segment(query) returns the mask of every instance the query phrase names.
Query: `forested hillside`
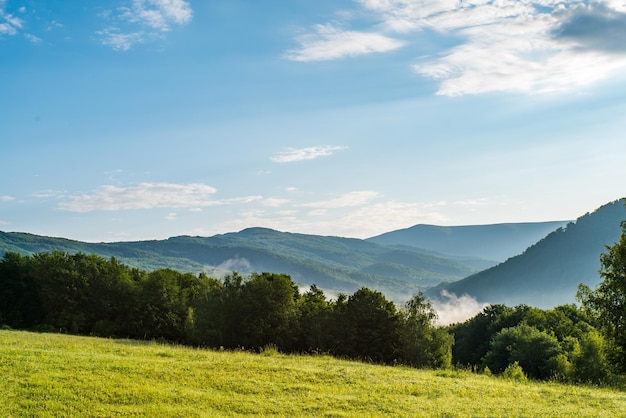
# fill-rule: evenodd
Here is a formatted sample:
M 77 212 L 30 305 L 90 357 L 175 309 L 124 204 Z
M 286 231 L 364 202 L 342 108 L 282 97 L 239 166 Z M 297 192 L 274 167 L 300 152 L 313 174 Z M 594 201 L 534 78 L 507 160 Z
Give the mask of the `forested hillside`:
M 202 271 L 217 277 L 234 270 L 243 273 L 279 272 L 290 275 L 296 283 L 305 287 L 313 284 L 332 292 L 353 292 L 363 286 L 378 290 L 396 300 L 405 300 L 417 291 L 440 283 L 458 280 L 491 265 L 483 260 L 448 258 L 427 253 L 414 248 L 395 248 L 357 239 L 286 233 L 264 228 L 250 228 L 240 232 L 208 237 L 181 236 L 159 241 L 118 242 L 114 243 L 90 243 L 18 233 L 0 233 L 0 253 L 13 252 L 28 255 L 40 252 L 61 251 L 71 253 L 81 252 L 115 258 L 130 266 L 147 270 L 169 268 L 196 274 Z
M 482 302 L 514 305 L 522 303 L 540 307 L 550 307 L 565 303 L 574 303 L 578 284 L 583 283 L 593 287 L 599 283 L 600 255 L 605 250 L 605 246 L 613 244 L 620 238 L 620 223 L 626 219 L 626 209 L 622 199 L 603 206 L 592 213 L 587 214 L 548 235 L 523 253 L 487 270 L 477 273 L 457 282 L 441 285 L 429 290 L 427 294 L 432 297 L 438 297 L 443 290 L 459 295 L 468 294 Z

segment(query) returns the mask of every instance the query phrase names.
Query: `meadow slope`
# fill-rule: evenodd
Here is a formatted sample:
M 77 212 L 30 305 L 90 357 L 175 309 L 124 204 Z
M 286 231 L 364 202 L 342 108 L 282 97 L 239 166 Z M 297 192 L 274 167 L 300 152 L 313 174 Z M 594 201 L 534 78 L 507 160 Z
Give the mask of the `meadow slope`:
M 0 394 L 0 416 L 7 416 L 184 416 L 188 417 L 249 415 L 264 416 L 552 416 L 624 416 L 626 412 L 626 392 L 609 389 L 546 383 L 518 382 L 466 372 L 417 370 L 403 367 L 386 367 L 340 360 L 325 356 L 286 356 L 269 349 L 260 355 L 241 352 L 223 352 L 164 345 L 155 343 L 0 330 Z

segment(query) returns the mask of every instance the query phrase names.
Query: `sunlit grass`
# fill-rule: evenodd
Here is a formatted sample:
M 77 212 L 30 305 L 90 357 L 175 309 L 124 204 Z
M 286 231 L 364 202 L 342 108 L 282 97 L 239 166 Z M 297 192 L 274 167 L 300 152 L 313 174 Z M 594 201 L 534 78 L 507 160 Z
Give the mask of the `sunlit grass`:
M 626 416 L 626 393 L 609 389 L 546 383 L 520 382 L 456 371 L 426 371 L 400 367 L 387 367 L 339 360 L 326 356 L 291 356 L 279 354 L 272 350 L 260 355 L 240 352 L 222 352 L 131 341 L 9 331 L 0 331 L 0 416 L 140 416 L 179 417 L 248 415 L 271 416 L 528 416 Z

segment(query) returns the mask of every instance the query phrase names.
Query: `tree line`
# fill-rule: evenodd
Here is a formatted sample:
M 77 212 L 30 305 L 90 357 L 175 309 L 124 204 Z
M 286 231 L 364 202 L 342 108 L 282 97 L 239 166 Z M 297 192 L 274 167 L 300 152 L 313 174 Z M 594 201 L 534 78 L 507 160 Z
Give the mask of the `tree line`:
M 357 359 L 386 364 L 404 364 L 419 367 L 449 367 L 451 363 L 452 336 L 434 325 L 436 315 L 429 301 L 419 292 L 404 306 L 398 307 L 379 292 L 362 287 L 351 295 L 340 294 L 335 300 L 329 300 L 321 289 L 314 285 L 302 293 L 288 275 L 271 273 L 253 274 L 246 278 L 235 272 L 221 279 L 164 269 L 145 271 L 129 267 L 112 258 L 108 259 L 92 254 L 55 252 L 27 256 L 8 252 L 0 262 L 0 324 L 13 328 L 132 339 L 158 339 L 176 343 L 215 348 L 257 350 L 270 346 L 287 353 L 326 353 L 344 358 Z
M 108 259 L 95 255 L 54 252 L 27 256 L 8 252 L 0 262 L 0 325 L 14 328 L 122 338 L 153 339 L 213 348 L 260 350 L 270 346 L 287 353 L 325 353 L 345 358 L 365 360 L 385 364 L 403 364 L 417 367 L 444 368 L 455 365 L 489 373 L 505 373 L 513 364 L 531 378 L 593 383 L 606 383 L 621 379 L 626 372 L 626 223 L 622 223 L 621 239 L 600 256 L 602 283 L 595 289 L 580 285 L 578 296 L 581 306 L 565 305 L 546 310 L 520 305 L 513 308 L 502 305 L 491 305 L 467 321 L 443 328 L 435 326 L 436 312 L 421 292 L 415 295 L 399 308 L 380 293 L 363 287 L 351 295 L 341 294 L 332 301 L 315 284 L 302 293 L 288 275 L 271 273 L 253 274 L 246 278 L 235 272 L 221 279 L 164 269 L 145 271 L 123 265 L 114 258 Z

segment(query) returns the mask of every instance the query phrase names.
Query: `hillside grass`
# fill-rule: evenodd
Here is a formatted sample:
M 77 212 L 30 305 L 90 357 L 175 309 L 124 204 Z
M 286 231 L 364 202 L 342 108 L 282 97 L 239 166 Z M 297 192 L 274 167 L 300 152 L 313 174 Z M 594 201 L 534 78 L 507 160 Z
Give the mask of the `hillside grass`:
M 326 356 L 295 356 L 278 354 L 274 349 L 258 354 L 204 350 L 146 342 L 0 330 L 0 417 L 118 416 L 203 417 L 251 415 L 262 416 L 418 416 L 460 417 L 477 416 L 574 416 L 579 417 L 626 416 L 626 392 L 611 389 L 549 383 L 521 382 L 457 371 L 429 371 L 400 367 L 380 366 L 336 359 Z

